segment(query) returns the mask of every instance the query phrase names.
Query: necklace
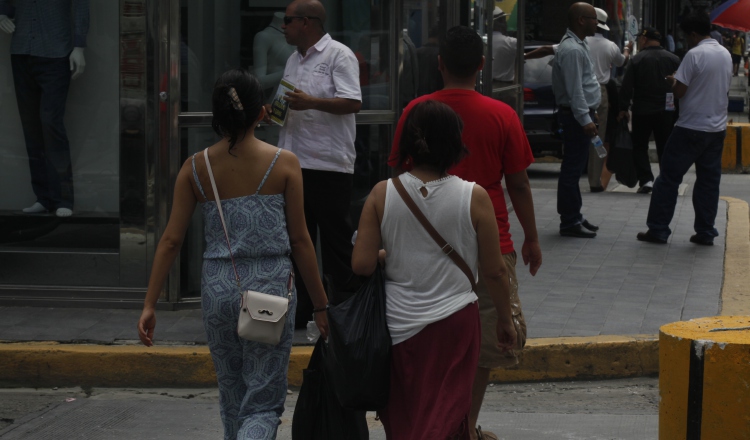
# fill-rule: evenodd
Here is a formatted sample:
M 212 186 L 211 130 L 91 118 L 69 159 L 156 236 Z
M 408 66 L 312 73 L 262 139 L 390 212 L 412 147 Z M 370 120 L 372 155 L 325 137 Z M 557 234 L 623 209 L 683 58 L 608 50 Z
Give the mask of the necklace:
M 283 34 L 284 33 L 283 30 L 280 29 L 275 26 L 271 25 L 267 26 L 278 31 L 279 32 Z

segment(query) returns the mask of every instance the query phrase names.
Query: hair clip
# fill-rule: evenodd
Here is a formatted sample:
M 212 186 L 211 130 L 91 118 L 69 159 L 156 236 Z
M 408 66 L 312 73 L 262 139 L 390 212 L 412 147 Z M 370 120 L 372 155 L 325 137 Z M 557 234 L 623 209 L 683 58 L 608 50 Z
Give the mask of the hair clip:
M 244 110 L 244 108 L 242 104 L 234 87 L 230 87 L 228 94 L 232 100 L 232 104 L 235 109 L 240 111 Z
M 424 137 L 420 137 L 417 141 L 416 143 L 419 147 L 418 152 L 419 154 L 423 154 L 430 153 L 429 147 Z

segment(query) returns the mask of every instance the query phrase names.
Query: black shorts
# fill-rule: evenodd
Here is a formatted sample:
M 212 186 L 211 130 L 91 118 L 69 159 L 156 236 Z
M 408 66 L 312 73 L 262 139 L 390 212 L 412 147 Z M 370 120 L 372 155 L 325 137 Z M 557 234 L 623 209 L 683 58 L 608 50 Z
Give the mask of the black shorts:
M 741 55 L 731 54 L 732 62 L 734 64 L 740 64 L 742 57 Z

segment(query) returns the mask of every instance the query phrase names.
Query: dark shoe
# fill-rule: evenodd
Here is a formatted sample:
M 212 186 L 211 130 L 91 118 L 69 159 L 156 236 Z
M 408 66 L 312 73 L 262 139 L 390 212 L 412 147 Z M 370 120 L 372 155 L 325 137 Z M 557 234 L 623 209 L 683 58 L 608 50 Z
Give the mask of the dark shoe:
M 690 242 L 701 245 L 708 246 L 713 246 L 713 238 L 710 238 L 696 234 L 690 237 Z
M 653 187 L 653 182 L 649 181 L 638 188 L 637 193 L 642 194 L 648 194 L 652 193 Z
M 595 232 L 599 230 L 599 227 L 590 223 L 586 220 L 584 220 L 581 224 L 584 228 L 589 230 L 590 231 Z
M 646 231 L 648 232 L 639 232 L 637 235 L 637 240 L 657 244 L 666 244 L 668 240 L 659 238 L 651 234 L 650 231 Z
M 600 186 L 596 187 L 590 187 L 590 192 L 592 193 L 596 193 L 605 191 L 605 189 L 603 186 Z
M 569 237 L 586 238 L 594 238 L 597 234 L 594 232 L 590 232 L 584 229 L 581 224 L 579 224 L 574 226 L 562 229 L 560 229 L 560 235 Z

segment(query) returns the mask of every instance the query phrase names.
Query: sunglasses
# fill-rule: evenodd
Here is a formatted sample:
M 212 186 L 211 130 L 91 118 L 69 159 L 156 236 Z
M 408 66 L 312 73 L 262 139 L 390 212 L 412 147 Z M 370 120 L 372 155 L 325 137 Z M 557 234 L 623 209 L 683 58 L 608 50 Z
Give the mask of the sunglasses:
M 294 19 L 315 19 L 320 20 L 320 18 L 319 17 L 309 16 L 284 16 L 283 21 L 285 25 L 287 25 L 291 24 Z

